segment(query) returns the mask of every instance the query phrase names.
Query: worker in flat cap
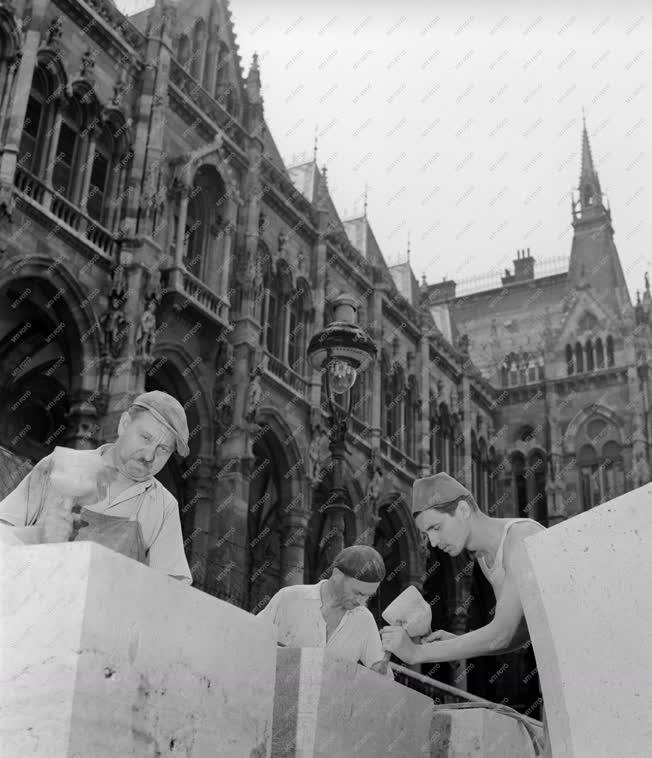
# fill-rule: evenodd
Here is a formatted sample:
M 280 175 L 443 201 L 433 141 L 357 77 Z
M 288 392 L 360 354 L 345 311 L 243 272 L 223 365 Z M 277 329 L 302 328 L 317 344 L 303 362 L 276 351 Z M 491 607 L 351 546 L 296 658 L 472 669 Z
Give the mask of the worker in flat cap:
M 366 606 L 367 601 L 376 591 L 386 572 L 383 558 L 374 548 L 364 545 L 355 545 L 343 549 L 333 560 L 331 576 L 315 584 L 285 586 L 274 595 L 257 617 L 271 621 L 276 630 L 278 644 L 288 647 L 323 647 L 336 657 L 357 662 L 376 671 L 384 671 L 383 652 L 380 636 L 374 617 Z M 393 679 L 392 671 L 387 670 L 386 675 Z
M 415 480 L 413 487 L 412 513 L 418 528 L 431 545 L 452 556 L 457 556 L 465 549 L 471 553 L 492 586 L 496 599 L 495 615 L 489 624 L 466 634 L 458 636 L 443 630 L 434 631 L 421 645 L 414 644 L 401 627 L 385 627 L 382 631 L 383 646 L 409 664 L 451 661 L 487 655 L 497 655 L 520 647 L 529 640 L 524 614 L 515 580 L 515 557 L 523 549 L 523 540 L 545 527 L 529 518 L 496 518 L 486 515 L 479 509 L 471 492 L 446 472 Z
M 155 477 L 176 450 L 183 458 L 189 454 L 189 432 L 184 408 L 175 398 L 164 392 L 156 390 L 139 394 L 120 418 L 117 439 L 94 450 L 75 450 L 59 447 L 40 461 L 12 492 L 0 504 L 0 523 L 24 544 L 92 540 L 184 582 L 193 583 L 184 550 L 178 504 L 175 498 Z
M 408 664 L 448 662 L 488 655 L 498 655 L 516 650 L 530 640 L 515 577 L 518 555 L 524 550 L 523 539 L 544 529 L 538 522 L 527 518 L 496 518 L 486 515 L 479 509 L 471 492 L 447 473 L 442 472 L 428 477 L 417 479 L 413 485 L 412 514 L 421 533 L 431 544 L 451 556 L 457 556 L 465 549 L 469 551 L 492 586 L 496 600 L 494 617 L 489 624 L 462 635 L 456 635 L 444 630 L 435 631 L 419 644 L 415 644 L 401 626 L 388 626 L 381 630 L 384 649 L 391 652 Z

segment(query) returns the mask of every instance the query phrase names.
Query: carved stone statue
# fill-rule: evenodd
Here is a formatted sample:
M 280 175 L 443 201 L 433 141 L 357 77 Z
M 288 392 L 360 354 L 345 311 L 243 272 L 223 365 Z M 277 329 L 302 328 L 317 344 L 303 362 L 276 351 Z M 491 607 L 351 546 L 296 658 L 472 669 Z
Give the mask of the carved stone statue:
M 127 336 L 128 322 L 123 312 L 124 304 L 123 298 L 124 294 L 113 289 L 109 296 L 109 309 L 103 317 L 101 323 L 103 329 L 105 350 L 111 358 L 117 359 L 121 355 Z
M 371 517 L 375 525 L 380 521 L 379 510 L 380 498 L 384 481 L 384 475 L 381 467 L 376 467 L 367 489 L 367 495 Z
M 247 396 L 245 416 L 245 420 L 251 423 L 255 423 L 255 416 L 263 398 L 262 380 L 261 376 L 265 368 L 267 356 L 263 356 L 263 360 L 252 373 L 247 392 Z
M 146 359 L 152 359 L 156 341 L 156 310 L 158 306 L 157 297 L 153 296 L 148 299 L 146 306 L 136 330 L 136 356 Z
M 638 449 L 635 453 L 632 475 L 633 483 L 634 488 L 640 487 L 649 482 L 650 480 L 650 468 L 646 458 L 645 452 L 643 449 Z

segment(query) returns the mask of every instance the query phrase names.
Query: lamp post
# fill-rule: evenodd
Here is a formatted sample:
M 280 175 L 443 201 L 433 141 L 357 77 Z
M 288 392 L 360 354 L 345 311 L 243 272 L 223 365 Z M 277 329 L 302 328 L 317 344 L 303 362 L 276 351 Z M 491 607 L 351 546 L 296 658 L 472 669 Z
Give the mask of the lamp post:
M 345 515 L 349 510 L 344 483 L 344 465 L 346 454 L 346 436 L 352 405 L 352 388 L 360 372 L 364 371 L 377 356 L 376 345 L 366 331 L 356 323 L 357 304 L 355 299 L 347 295 L 342 295 L 333 302 L 334 320 L 321 331 L 313 336 L 308 347 L 308 357 L 312 366 L 323 373 L 331 418 L 331 426 L 329 431 L 332 468 L 332 491 L 323 507 L 324 519 L 320 541 L 320 554 L 326 559 L 322 562 L 329 566 L 334 557 L 344 546 Z M 336 404 L 334 396 L 347 394 L 349 398 L 344 410 Z

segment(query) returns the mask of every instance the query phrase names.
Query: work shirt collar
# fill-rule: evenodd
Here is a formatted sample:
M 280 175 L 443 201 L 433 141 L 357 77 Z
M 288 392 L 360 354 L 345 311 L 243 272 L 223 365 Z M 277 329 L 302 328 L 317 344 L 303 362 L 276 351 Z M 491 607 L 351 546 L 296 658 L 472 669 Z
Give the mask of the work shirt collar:
M 149 478 L 141 482 L 134 481 L 134 483 L 121 492 L 117 497 L 111 499 L 109 506 L 116 505 L 124 501 L 129 500 L 154 486 L 155 482 L 154 477 L 150 476 Z M 115 443 L 107 443 L 96 449 L 97 454 L 101 455 L 112 448 Z

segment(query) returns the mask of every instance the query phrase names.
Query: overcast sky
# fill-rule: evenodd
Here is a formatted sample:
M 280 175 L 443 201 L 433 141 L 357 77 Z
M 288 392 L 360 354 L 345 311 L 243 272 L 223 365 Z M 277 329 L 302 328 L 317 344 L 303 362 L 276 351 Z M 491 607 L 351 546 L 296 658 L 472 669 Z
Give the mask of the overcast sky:
M 650 238 L 652 83 L 652 10 L 643 0 L 550 2 L 451 2 L 355 0 L 306 3 L 295 0 L 230 0 L 235 28 L 245 74 L 254 51 L 259 54 L 266 118 L 286 164 L 312 155 L 315 130 L 318 134 L 318 163 L 327 165 L 331 193 L 342 218 L 361 210 L 365 182 L 368 186 L 368 218 L 389 263 L 405 260 L 409 232 L 412 266 L 419 281 L 424 272 L 430 283 L 446 278 L 460 281 L 510 266 L 518 248 L 529 247 L 536 260 L 569 256 L 571 240 L 570 191 L 578 185 L 583 107 L 602 187 L 611 205 L 615 238 L 632 296 L 642 287 L 644 270 L 652 267 Z

